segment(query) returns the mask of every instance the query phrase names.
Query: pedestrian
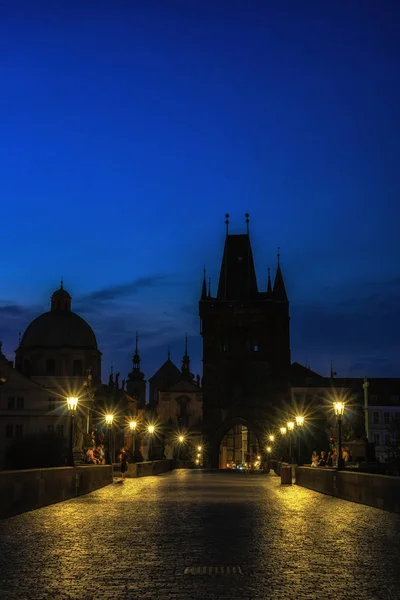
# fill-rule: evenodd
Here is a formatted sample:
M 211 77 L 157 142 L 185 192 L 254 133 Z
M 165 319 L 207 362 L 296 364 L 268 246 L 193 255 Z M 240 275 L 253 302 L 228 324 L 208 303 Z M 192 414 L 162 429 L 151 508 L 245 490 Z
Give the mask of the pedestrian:
M 121 476 L 123 483 L 125 479 L 126 470 L 127 472 L 128 464 L 129 453 L 123 446 L 121 449 L 121 454 L 120 452 L 119 458 L 121 466 Z

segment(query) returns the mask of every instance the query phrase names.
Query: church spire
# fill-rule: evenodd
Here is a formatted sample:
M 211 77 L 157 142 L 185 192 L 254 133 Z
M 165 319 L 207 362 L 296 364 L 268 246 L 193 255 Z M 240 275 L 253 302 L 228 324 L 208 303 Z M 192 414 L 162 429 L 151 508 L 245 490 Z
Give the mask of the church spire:
M 133 358 L 133 369 L 136 370 L 140 370 L 140 357 L 138 349 L 138 331 L 136 331 L 136 339 L 135 352 Z
M 268 267 L 268 283 L 267 292 L 271 293 L 272 291 L 271 277 L 270 272 L 270 267 Z
M 204 264 L 203 275 L 203 279 L 201 296 L 201 300 L 202 300 L 206 299 L 207 295 L 207 291 L 206 276 L 206 269 Z
M 193 376 L 190 372 L 190 358 L 188 354 L 188 337 L 186 332 L 185 335 L 185 345 L 184 354 L 182 360 L 182 366 L 181 370 L 183 375 L 189 376 L 192 380 Z
M 273 291 L 274 295 L 278 300 L 287 301 L 288 299 L 285 287 L 282 273 L 280 265 L 280 247 L 278 247 L 277 261 L 277 269 L 274 284 Z

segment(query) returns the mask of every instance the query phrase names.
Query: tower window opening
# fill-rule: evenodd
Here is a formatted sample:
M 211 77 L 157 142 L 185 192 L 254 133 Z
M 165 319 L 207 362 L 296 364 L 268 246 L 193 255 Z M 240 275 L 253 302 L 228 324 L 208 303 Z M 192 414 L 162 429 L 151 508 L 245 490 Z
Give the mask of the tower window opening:
M 254 344 L 253 346 L 253 350 L 254 352 L 258 352 L 259 351 L 259 347 L 258 344 Z

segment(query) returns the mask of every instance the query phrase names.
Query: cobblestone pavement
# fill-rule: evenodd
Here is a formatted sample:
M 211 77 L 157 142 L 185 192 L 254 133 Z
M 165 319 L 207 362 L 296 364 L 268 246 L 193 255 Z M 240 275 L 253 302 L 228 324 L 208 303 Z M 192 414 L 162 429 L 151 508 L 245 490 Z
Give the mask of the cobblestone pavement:
M 286 599 L 345 600 L 400 599 L 400 516 L 326 496 L 295 486 L 281 486 L 279 477 L 236 474 L 203 473 L 199 471 L 177 471 L 159 476 L 127 481 L 124 485 L 114 484 L 91 494 L 0 521 L 0 597 L 7 599 L 95 600 L 126 599 L 188 600 L 237 599 Z M 205 566 L 240 566 L 235 573 L 185 573 L 185 568 Z

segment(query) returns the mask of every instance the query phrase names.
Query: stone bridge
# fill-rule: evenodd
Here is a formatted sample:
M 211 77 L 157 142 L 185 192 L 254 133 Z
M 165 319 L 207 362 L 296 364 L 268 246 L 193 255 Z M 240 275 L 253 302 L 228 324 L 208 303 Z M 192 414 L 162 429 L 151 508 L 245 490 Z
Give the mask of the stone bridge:
M 396 599 L 400 597 L 398 558 L 400 554 L 400 516 L 318 493 L 298 486 L 281 486 L 278 476 L 237 473 L 214 473 L 181 470 L 153 477 L 127 480 L 123 485 L 115 483 L 86 495 L 0 521 L 0 548 L 1 598 L 12 600 L 107 600 L 111 599 L 204 600 L 222 599 L 259 600 L 274 599 L 357 600 Z

